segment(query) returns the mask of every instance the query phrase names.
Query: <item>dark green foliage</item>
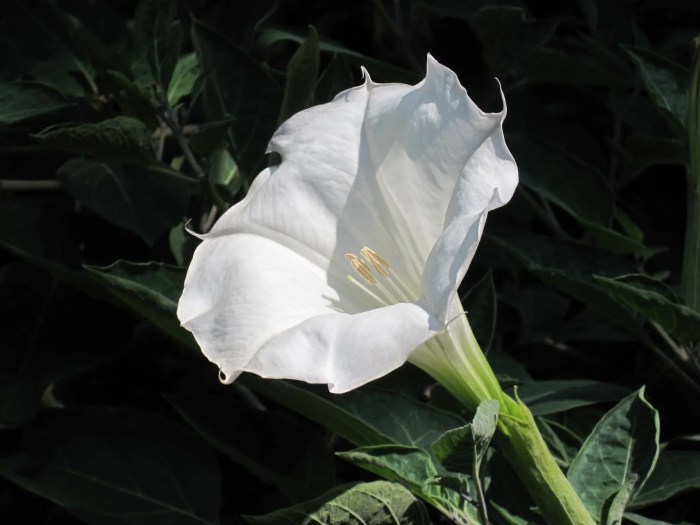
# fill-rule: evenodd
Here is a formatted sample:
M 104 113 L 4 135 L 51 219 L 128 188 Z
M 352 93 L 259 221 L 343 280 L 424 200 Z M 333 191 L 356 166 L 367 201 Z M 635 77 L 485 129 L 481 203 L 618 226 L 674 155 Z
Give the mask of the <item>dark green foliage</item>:
M 700 8 L 691 0 L 662 1 L 424 0 L 357 2 L 306 1 L 10 0 L 0 14 L 0 360 L 0 505 L 4 517 L 22 516 L 21 523 L 122 525 L 235 524 L 398 524 L 482 523 L 485 509 L 493 525 L 543 525 L 525 489 L 491 440 L 498 420 L 493 403 L 483 403 L 476 415 L 465 412 L 438 384 L 409 365 L 365 388 L 337 397 L 321 387 L 243 375 L 231 386 L 219 386 L 215 371 L 174 314 L 197 238 L 188 232 L 206 232 L 225 209 L 244 198 L 257 172 L 280 159 L 264 155 L 276 127 L 293 114 L 361 83 L 362 65 L 376 82 L 420 82 L 427 52 L 456 72 L 474 101 L 487 112 L 502 109 L 497 76 L 507 103 L 506 140 L 518 164 L 521 183 L 511 204 L 489 215 L 485 236 L 460 292 L 471 326 L 504 388 L 529 406 L 549 447 L 593 515 L 603 524 L 686 525 L 700 522 L 697 500 L 700 487 L 700 314 L 684 301 L 681 283 L 686 204 L 685 171 L 689 158 L 688 136 L 689 41 L 700 34 Z

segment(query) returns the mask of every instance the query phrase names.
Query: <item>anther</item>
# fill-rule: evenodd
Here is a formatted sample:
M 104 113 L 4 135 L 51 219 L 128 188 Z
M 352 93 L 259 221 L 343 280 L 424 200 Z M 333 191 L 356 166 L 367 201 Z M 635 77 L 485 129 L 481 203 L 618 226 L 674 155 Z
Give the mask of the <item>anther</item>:
M 345 254 L 345 258 L 350 264 L 353 269 L 369 284 L 377 284 L 377 281 L 372 274 L 371 270 L 367 264 L 354 254 Z
M 384 277 L 388 277 L 389 273 L 387 271 L 389 267 L 388 261 L 381 256 L 376 252 L 370 248 L 365 246 L 360 252 L 363 257 L 369 262 L 378 273 Z

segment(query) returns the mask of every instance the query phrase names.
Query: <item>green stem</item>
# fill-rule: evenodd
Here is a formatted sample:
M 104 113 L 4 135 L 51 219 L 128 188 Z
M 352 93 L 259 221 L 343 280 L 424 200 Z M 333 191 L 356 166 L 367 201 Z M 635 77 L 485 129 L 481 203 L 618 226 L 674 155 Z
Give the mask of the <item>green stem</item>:
M 700 312 L 700 147 L 700 108 L 698 104 L 700 88 L 700 37 L 696 37 L 691 44 L 692 60 L 689 93 L 687 126 L 688 130 L 689 162 L 687 172 L 687 214 L 683 266 L 683 289 L 686 305 Z
M 482 401 L 495 398 L 500 404 L 498 426 L 494 439 L 498 447 L 506 457 L 537 505 L 539 511 L 548 525 L 596 525 L 581 500 L 554 459 L 536 425 L 534 418 L 526 405 L 509 397 L 501 388 L 466 319 L 463 315 L 453 324 L 448 332 L 438 336 L 411 355 L 411 362 L 426 371 L 467 408 L 474 411 Z
M 498 429 L 494 439 L 499 449 L 504 454 L 535 502 L 539 512 L 549 525 L 596 525 L 594 521 L 551 454 L 540 432 L 530 411 L 522 402 L 506 398 L 511 405 L 504 413 L 499 414 Z M 517 412 L 517 416 L 510 415 Z

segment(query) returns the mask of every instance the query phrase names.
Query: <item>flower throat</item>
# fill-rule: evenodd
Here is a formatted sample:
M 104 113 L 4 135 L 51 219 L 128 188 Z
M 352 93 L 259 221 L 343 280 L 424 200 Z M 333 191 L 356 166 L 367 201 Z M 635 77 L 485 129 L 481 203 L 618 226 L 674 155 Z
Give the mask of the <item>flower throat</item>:
M 351 275 L 347 277 L 349 281 L 371 297 L 382 306 L 388 306 L 393 304 L 414 302 L 419 297 L 390 267 L 389 262 L 374 250 L 365 246 L 360 251 L 360 256 L 350 253 L 345 254 L 345 258 L 355 272 L 365 284 Z

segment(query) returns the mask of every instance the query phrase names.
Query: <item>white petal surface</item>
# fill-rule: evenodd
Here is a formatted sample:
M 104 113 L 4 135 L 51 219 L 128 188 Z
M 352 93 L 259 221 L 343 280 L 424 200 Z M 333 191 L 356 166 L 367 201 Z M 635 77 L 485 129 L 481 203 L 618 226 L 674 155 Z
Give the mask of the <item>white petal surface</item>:
M 261 346 L 271 337 L 312 317 L 336 311 L 338 294 L 326 283 L 326 273 L 303 256 L 267 238 L 252 234 L 236 234 L 207 239 L 197 248 L 186 278 L 184 291 L 178 306 L 178 316 L 183 326 L 192 332 L 206 357 L 220 367 L 224 375 L 230 379 L 239 372 Z
M 331 392 L 343 393 L 385 375 L 405 363 L 412 351 L 436 333 L 430 329 L 430 315 L 421 308 L 411 303 L 402 303 L 353 315 L 337 313 L 310 318 L 296 327 L 287 330 L 269 340 L 243 369 L 265 377 L 297 379 L 312 383 L 327 383 Z

